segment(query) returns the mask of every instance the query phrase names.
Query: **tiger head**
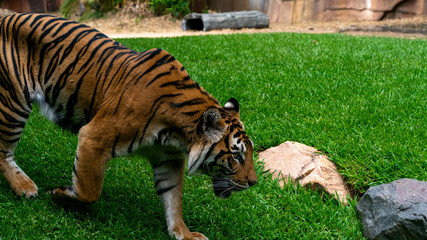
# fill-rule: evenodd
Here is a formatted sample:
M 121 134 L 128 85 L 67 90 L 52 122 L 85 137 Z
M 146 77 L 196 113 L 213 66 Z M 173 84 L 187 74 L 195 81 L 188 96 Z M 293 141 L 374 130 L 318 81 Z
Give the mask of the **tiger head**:
M 253 144 L 244 131 L 244 127 L 239 116 L 239 105 L 236 99 L 232 98 L 222 108 L 210 107 L 204 112 L 197 127 L 197 132 L 200 137 L 198 141 L 191 147 L 189 155 L 189 166 L 188 168 L 189 174 L 198 173 L 207 174 L 212 180 L 214 193 L 219 197 L 226 198 L 230 196 L 233 191 L 240 191 L 248 188 L 257 182 L 257 178 L 254 167 L 253 158 Z

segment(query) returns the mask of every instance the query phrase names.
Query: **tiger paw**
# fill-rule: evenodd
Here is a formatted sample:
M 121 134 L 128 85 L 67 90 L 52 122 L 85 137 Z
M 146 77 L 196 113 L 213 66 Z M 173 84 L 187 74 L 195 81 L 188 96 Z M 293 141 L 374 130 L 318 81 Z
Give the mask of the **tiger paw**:
M 55 201 L 62 202 L 73 202 L 77 201 L 76 197 L 75 197 L 76 195 L 73 188 L 69 186 L 63 186 L 65 187 L 60 187 L 50 190 L 49 193 Z
M 183 229 L 175 229 L 172 234 L 176 239 L 181 240 L 208 240 L 208 238 L 201 233 L 197 232 L 190 232 L 186 227 Z
M 26 186 L 16 187 L 18 188 L 13 188 L 14 193 L 18 196 L 23 196 L 27 199 L 33 198 L 37 196 L 38 196 L 38 189 L 36 185 L 26 184 Z
M 11 184 L 11 187 L 14 192 L 17 196 L 25 196 L 26 199 L 32 198 L 37 196 L 38 194 L 38 189 L 35 183 L 29 178 L 25 176 L 21 177 L 23 178 L 17 179 Z
M 190 232 L 190 236 L 186 237 L 184 237 L 184 239 L 195 240 L 207 240 L 209 239 L 205 236 L 204 235 L 204 234 L 196 232 Z

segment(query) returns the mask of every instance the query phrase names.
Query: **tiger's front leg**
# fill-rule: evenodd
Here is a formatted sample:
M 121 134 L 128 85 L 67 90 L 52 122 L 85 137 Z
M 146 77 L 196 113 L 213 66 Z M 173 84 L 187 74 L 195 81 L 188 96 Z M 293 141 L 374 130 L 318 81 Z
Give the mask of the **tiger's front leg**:
M 59 201 L 75 201 L 83 203 L 92 203 L 98 201 L 101 195 L 106 168 L 108 160 L 111 159 L 111 153 L 105 145 L 105 139 L 109 139 L 98 129 L 90 127 L 97 124 L 88 124 L 80 130 L 78 146 L 75 159 L 73 171 L 73 186 L 57 187 L 51 191 L 53 198 Z
M 196 232 L 190 232 L 183 220 L 182 209 L 182 202 L 183 184 L 185 168 L 185 158 L 181 154 L 179 157 L 175 156 L 169 156 L 163 159 L 150 160 L 153 170 L 154 181 L 157 194 L 158 194 L 163 205 L 169 234 L 177 239 L 197 239 L 201 240 L 208 239 L 203 234 Z

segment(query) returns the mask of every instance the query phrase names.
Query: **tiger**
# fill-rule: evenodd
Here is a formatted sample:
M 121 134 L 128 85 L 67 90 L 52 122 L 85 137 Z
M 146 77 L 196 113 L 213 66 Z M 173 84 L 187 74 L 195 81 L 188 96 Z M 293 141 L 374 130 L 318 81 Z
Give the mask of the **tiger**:
M 38 195 L 38 189 L 35 183 L 15 162 L 14 152 L 34 104 L 47 119 L 78 135 L 78 146 L 75 154 L 71 185 L 54 188 L 48 191 L 54 201 L 90 204 L 100 200 L 107 164 L 112 158 L 134 154 L 148 160 L 152 168 L 154 186 L 162 204 L 169 234 L 177 239 L 208 239 L 204 234 L 190 231 L 183 221 L 182 204 L 183 184 L 186 165 L 188 174 L 206 175 L 210 177 L 215 195 L 221 198 L 227 198 L 234 192 L 247 189 L 257 183 L 253 157 L 254 145 L 244 130 L 244 126 L 240 118 L 240 107 L 236 98 L 231 98 L 223 106 L 196 82 L 192 80 L 184 66 L 165 50 L 158 49 L 136 52 L 96 30 L 81 23 L 50 15 L 31 13 L 9 15 L 0 20 L 0 171 L 16 195 L 31 198 Z

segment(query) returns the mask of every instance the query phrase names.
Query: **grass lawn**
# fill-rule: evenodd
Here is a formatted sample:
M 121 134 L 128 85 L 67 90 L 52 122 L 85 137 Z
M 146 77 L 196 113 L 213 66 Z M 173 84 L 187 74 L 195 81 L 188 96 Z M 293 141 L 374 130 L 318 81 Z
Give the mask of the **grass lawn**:
M 286 141 L 297 141 L 314 147 L 329 155 L 355 195 L 359 196 L 371 186 L 389 182 L 404 177 L 427 181 L 427 41 L 389 38 L 359 37 L 340 35 L 320 35 L 274 33 L 270 34 L 242 34 L 153 39 L 120 39 L 123 44 L 138 51 L 161 47 L 170 52 L 186 67 L 192 78 L 224 104 L 231 96 L 237 98 L 241 105 L 241 115 L 246 127 L 246 131 L 255 143 L 258 152 Z M 54 204 L 46 193 L 49 188 L 70 183 L 77 138 L 48 122 L 37 113 L 33 113 L 25 130 L 16 152 L 16 161 L 39 186 L 40 196 L 30 201 L 14 197 L 4 178 L 0 176 L 0 239 L 51 239 L 169 239 L 161 205 L 154 190 L 149 163 L 135 157 L 115 159 L 110 162 L 101 199 L 98 203 L 83 208 L 77 207 L 64 208 Z M 240 192 L 225 200 L 217 199 L 212 192 L 209 179 L 205 177 L 186 177 L 184 189 L 184 219 L 191 230 L 202 232 L 211 239 L 362 239 L 362 231 L 355 212 L 355 200 L 344 208 L 335 200 L 320 193 L 305 189 L 287 186 L 283 189 L 263 171 L 262 162 L 257 160 L 259 183 L 248 191 Z

